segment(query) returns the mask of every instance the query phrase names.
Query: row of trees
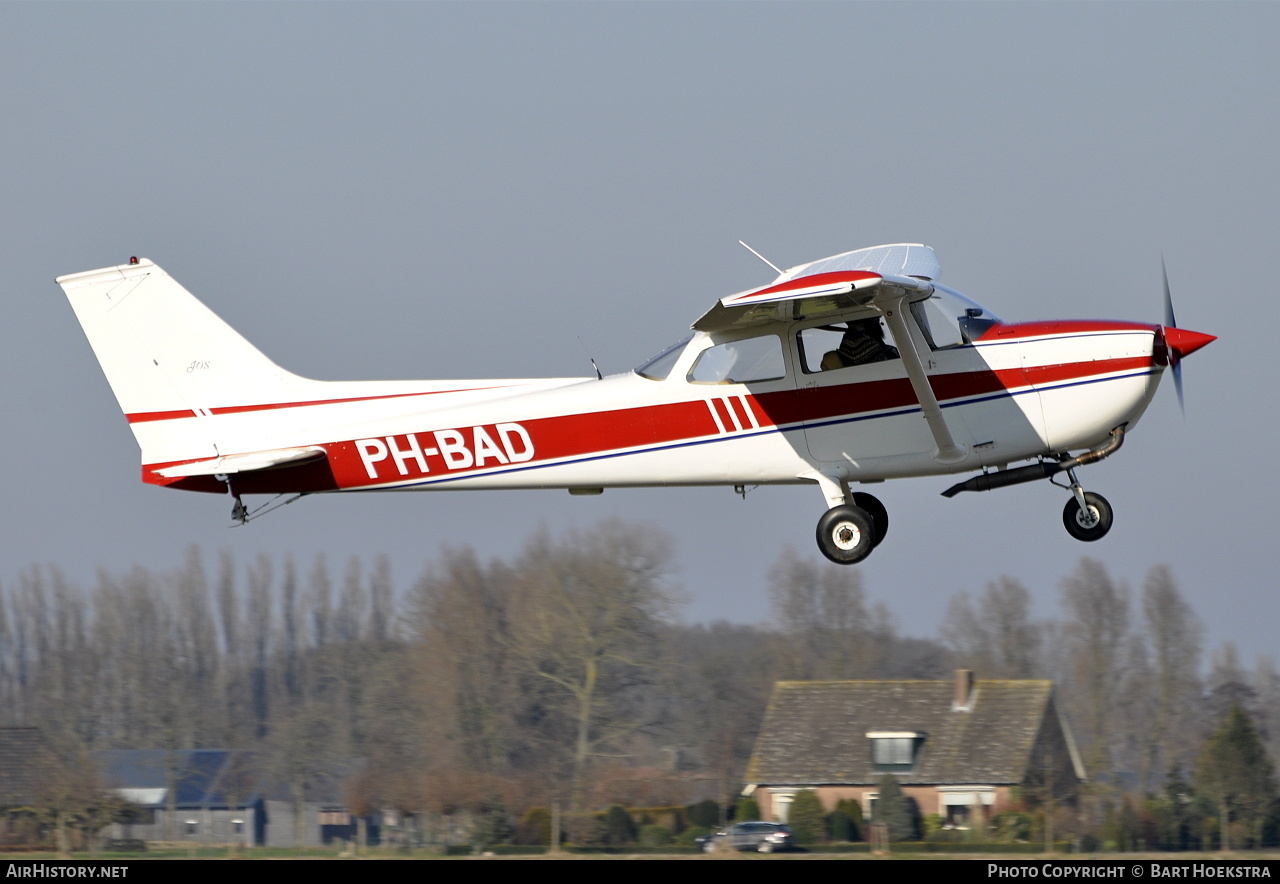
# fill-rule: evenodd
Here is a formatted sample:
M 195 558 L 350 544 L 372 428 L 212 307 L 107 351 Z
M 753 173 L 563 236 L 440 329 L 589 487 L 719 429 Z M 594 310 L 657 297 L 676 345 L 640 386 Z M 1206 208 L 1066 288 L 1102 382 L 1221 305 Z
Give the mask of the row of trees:
M 558 801 L 568 808 L 686 803 L 697 790 L 724 799 L 736 790 L 772 685 L 783 678 L 946 678 L 954 667 L 972 668 L 982 677 L 1053 678 L 1094 783 L 1082 825 L 1100 827 L 1128 795 L 1159 794 L 1179 773 L 1189 784 L 1205 767 L 1204 742 L 1237 706 L 1255 729 L 1265 759 L 1280 752 L 1280 676 L 1268 657 L 1246 670 L 1230 643 L 1214 651 L 1207 673 L 1202 663 L 1203 628 L 1166 568 L 1153 568 L 1136 596 L 1088 558 L 1062 582 L 1060 617 L 1036 619 L 1027 587 L 1003 577 L 975 596 L 955 595 L 937 639 L 901 636 L 888 609 L 870 603 L 860 574 L 785 550 L 769 575 L 776 618 L 771 625 L 682 625 L 667 542 L 646 526 L 610 524 L 589 535 L 535 535 L 518 556 L 484 562 L 468 549 L 444 550 L 410 586 L 395 587 L 387 561 L 347 563 L 338 574 L 323 556 L 303 567 L 287 557 L 238 563 L 225 553 L 211 562 L 195 549 L 174 572 L 101 573 L 91 587 L 74 585 L 52 568 L 30 568 L 0 588 L 0 724 L 38 724 L 57 744 L 82 752 L 103 748 L 254 748 L 265 758 L 271 779 L 302 802 L 320 774 L 348 758 L 368 761 L 346 786 L 351 806 L 391 806 L 406 814 L 500 804 L 513 811 Z

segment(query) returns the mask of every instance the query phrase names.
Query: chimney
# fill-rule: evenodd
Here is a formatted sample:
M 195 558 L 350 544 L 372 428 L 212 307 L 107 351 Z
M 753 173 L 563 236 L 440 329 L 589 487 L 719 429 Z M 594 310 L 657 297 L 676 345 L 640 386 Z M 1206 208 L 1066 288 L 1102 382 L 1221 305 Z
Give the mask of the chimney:
M 956 669 L 955 673 L 954 690 L 953 711 L 970 711 L 972 706 L 974 679 L 973 671 L 966 669 Z

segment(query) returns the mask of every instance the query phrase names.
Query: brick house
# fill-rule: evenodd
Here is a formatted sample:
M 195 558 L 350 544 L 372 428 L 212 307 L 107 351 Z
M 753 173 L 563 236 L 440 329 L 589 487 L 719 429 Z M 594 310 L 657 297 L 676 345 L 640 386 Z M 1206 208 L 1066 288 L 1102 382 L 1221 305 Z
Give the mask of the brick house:
M 1011 805 L 1015 786 L 1070 802 L 1086 776 L 1069 729 L 1055 701 L 1052 682 L 1045 680 L 975 680 L 971 671 L 959 670 L 951 681 L 895 681 L 891 680 L 780 682 L 775 685 L 746 773 L 746 794 L 756 798 L 762 818 L 786 821 L 791 800 L 801 790 L 814 790 L 829 811 L 842 799 L 858 799 L 865 818 L 870 819 L 881 778 L 891 772 L 924 815 L 939 814 L 947 824 L 963 827 L 979 810 L 986 819 Z

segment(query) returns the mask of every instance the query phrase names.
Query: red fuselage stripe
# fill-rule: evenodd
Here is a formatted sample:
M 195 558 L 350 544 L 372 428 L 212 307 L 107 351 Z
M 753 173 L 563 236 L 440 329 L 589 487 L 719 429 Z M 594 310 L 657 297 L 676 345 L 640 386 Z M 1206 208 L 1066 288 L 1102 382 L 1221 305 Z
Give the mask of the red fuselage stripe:
M 218 407 L 208 409 L 212 415 L 222 415 L 281 409 L 393 399 L 418 396 L 440 395 L 449 393 L 472 392 L 480 390 L 499 389 L 506 385 L 495 387 L 482 387 L 432 391 L 422 391 L 396 394 L 316 400 L 269 403 L 249 405 Z M 197 416 L 193 409 L 169 411 L 134 413 L 125 415 L 129 423 L 135 423 L 185 418 Z
M 518 425 L 528 434 L 534 456 L 520 464 L 572 459 L 629 449 L 641 449 L 721 435 L 706 404 L 714 407 L 727 435 L 755 429 L 734 396 L 604 411 L 519 420 Z M 789 425 L 797 428 L 811 422 L 919 407 L 907 378 L 744 395 L 751 414 L 762 430 Z M 995 371 L 982 371 L 932 376 L 929 381 L 942 402 L 1150 368 L 1153 360 L 1148 356 Z M 392 457 L 382 457 L 377 464 L 377 478 L 370 478 L 356 440 L 323 443 L 336 487 L 361 487 L 395 481 L 457 476 L 481 469 L 488 470 L 507 462 L 490 456 L 483 466 L 446 466 L 442 455 L 433 448 L 424 473 L 415 458 L 402 459 L 407 472 L 400 474 Z M 452 434 L 455 438 L 476 439 L 478 433 L 497 440 L 505 423 L 481 426 L 417 431 L 414 435 L 422 449 L 441 446 L 436 434 Z M 409 450 L 411 441 L 404 434 L 386 439 L 388 449 Z M 151 471 L 177 464 L 151 464 L 143 470 L 149 481 L 170 485 Z M 280 481 L 287 483 L 286 470 L 280 470 Z

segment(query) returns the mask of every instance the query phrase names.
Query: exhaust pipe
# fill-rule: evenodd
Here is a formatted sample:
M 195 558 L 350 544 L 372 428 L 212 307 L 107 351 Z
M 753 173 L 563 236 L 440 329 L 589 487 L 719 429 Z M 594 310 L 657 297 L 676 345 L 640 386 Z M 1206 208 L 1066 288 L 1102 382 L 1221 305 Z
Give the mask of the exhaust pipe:
M 1061 472 L 1097 462 L 1111 455 L 1122 446 L 1127 423 L 1114 428 L 1110 433 L 1110 440 L 1099 448 L 1088 451 L 1078 457 L 1064 459 L 1056 463 L 1043 461 L 1029 466 L 981 474 L 957 484 L 942 492 L 942 496 L 950 498 L 963 491 L 984 491 L 1049 478 Z

